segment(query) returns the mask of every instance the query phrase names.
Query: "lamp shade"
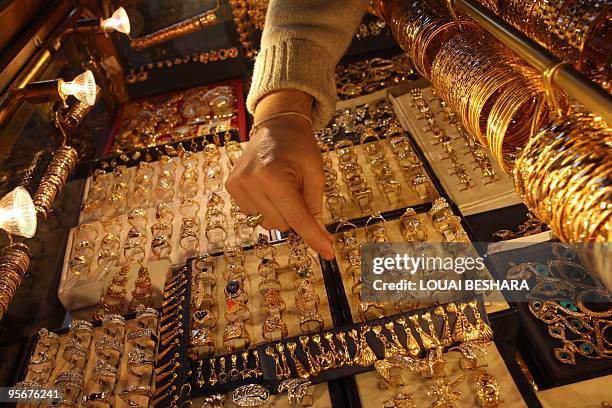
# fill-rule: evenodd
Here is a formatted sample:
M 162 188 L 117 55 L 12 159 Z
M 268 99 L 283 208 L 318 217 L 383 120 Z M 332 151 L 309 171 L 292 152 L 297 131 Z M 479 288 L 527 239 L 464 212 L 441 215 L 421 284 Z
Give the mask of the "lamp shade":
M 83 73 L 75 77 L 73 81 L 67 82 L 60 80 L 59 85 L 60 93 L 64 98 L 68 95 L 72 95 L 80 101 L 86 103 L 91 106 L 95 105 L 96 97 L 96 82 L 93 74 L 89 69 Z
M 37 226 L 36 210 L 31 197 L 27 190 L 22 187 L 17 187 L 0 200 L 0 228 L 12 234 L 30 238 L 34 236 Z
M 131 30 L 130 21 L 128 15 L 126 11 L 123 7 L 119 7 L 108 19 L 103 19 L 100 24 L 101 28 L 106 31 L 110 31 L 114 30 L 122 33 L 129 36 Z

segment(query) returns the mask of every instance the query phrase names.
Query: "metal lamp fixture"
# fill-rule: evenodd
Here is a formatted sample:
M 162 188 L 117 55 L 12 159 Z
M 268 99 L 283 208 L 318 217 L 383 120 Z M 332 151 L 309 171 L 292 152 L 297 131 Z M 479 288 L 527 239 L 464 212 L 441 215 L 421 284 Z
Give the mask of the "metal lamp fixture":
M 17 187 L 0 200 L 0 228 L 13 235 L 17 235 L 29 238 L 33 237 L 37 228 L 37 217 L 35 207 L 32 198 L 26 189 L 22 187 Z
M 93 73 L 89 70 L 88 70 L 81 74 L 80 74 L 71 81 L 66 83 L 63 79 L 58 79 L 58 88 L 60 96 L 64 101 L 70 94 L 80 101 L 92 106 L 96 103 L 96 82 Z
M 61 79 L 33 82 L 28 84 L 22 88 L 12 90 L 10 94 L 11 102 L 13 104 L 19 101 L 27 101 L 33 103 L 43 103 L 60 100 L 65 101 L 71 95 L 77 99 L 89 105 L 95 104 L 96 96 L 96 84 L 92 71 L 88 70 L 69 81 L 65 81 Z M 0 113 L 0 124 L 9 110 L 9 103 Z
M 70 30 L 79 34 L 98 34 L 116 31 L 129 36 L 131 31 L 131 26 L 129 17 L 126 11 L 123 7 L 119 7 L 108 19 L 97 19 L 95 18 L 81 19 L 76 22 Z
M 126 35 L 130 35 L 131 28 L 129 19 L 128 15 L 126 11 L 123 7 L 119 7 L 109 18 L 100 20 L 100 27 L 106 32 L 112 31 L 116 31 L 122 33 Z

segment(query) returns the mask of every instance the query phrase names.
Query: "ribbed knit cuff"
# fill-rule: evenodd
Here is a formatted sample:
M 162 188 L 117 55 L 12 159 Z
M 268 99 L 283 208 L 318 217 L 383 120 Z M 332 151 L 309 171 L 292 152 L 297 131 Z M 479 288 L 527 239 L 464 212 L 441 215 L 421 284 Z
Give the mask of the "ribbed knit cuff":
M 252 114 L 260 99 L 271 92 L 283 89 L 293 89 L 300 90 L 311 95 L 315 101 L 313 108 L 313 122 L 315 129 L 323 128 L 332 117 L 335 108 L 336 94 L 334 67 L 329 63 L 332 59 L 325 51 L 310 41 L 298 39 L 291 39 L 278 42 L 260 50 L 256 60 L 251 87 L 247 100 L 247 108 Z

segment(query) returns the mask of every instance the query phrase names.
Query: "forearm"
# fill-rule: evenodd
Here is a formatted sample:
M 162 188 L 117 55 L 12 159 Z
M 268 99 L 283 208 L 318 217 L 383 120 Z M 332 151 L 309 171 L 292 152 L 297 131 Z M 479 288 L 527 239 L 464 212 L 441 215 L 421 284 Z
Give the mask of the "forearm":
M 368 4 L 368 0 L 272 0 L 269 5 L 265 28 L 263 33 L 261 50 L 256 61 L 252 85 L 247 101 L 247 105 L 252 114 L 263 98 L 269 95 L 273 102 L 266 101 L 266 110 L 280 100 L 278 96 L 273 96 L 276 91 L 289 89 L 303 92 L 313 97 L 311 113 L 316 128 L 325 125 L 333 113 L 336 97 L 334 70 L 336 65 L 348 46 Z M 293 99 L 289 101 L 293 106 L 298 101 Z M 258 117 L 263 108 L 258 107 L 257 111 Z

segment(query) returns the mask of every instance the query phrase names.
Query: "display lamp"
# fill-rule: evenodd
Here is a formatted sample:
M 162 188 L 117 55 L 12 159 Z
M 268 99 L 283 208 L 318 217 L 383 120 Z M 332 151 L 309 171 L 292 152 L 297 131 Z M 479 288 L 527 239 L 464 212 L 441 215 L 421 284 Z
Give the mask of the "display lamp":
M 12 97 L 14 102 L 21 101 L 27 101 L 34 104 L 50 102 L 59 100 L 64 101 L 71 95 L 80 101 L 94 106 L 96 99 L 96 82 L 93 74 L 89 69 L 77 76 L 71 81 L 65 81 L 61 79 L 33 82 L 28 84 L 22 88 L 16 89 L 11 91 Z
M 16 235 L 30 238 L 34 236 L 37 228 L 37 219 L 35 207 L 32 198 L 26 189 L 22 187 L 17 187 L 0 200 L 0 228 L 12 235 Z
M 82 35 L 93 34 L 108 33 L 114 31 L 122 33 L 129 36 L 131 31 L 131 26 L 128 14 L 124 8 L 120 6 L 108 19 L 99 19 L 95 18 L 81 19 L 77 21 L 72 28 L 71 31 Z
M 130 35 L 131 28 L 129 19 L 128 15 L 126 11 L 123 7 L 119 7 L 109 18 L 100 20 L 100 26 L 105 32 L 116 31 L 122 33 L 126 35 Z
M 93 73 L 89 70 L 88 70 L 81 74 L 80 74 L 71 81 L 67 82 L 61 79 L 58 80 L 58 86 L 60 97 L 64 100 L 70 95 L 74 96 L 78 100 L 92 106 L 96 103 L 96 82 Z

